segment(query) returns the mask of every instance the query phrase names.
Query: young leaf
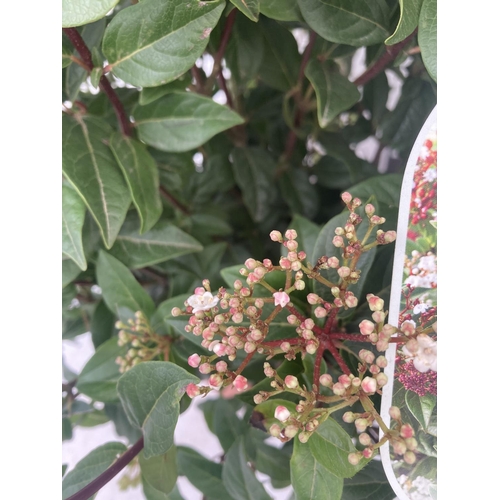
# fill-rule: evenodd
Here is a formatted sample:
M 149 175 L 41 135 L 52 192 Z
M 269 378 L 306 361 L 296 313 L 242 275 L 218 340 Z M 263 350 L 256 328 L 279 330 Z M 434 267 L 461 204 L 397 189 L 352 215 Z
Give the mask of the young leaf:
M 122 454 L 128 449 L 124 444 L 116 442 L 110 442 L 98 447 L 92 451 L 76 464 L 74 468 L 65 475 L 62 484 L 62 498 L 65 499 L 76 493 L 96 478 L 102 473 Z
M 118 396 L 116 390 L 117 382 L 121 375 L 115 359 L 119 356 L 124 356 L 127 351 L 127 346 L 118 346 L 117 341 L 117 337 L 108 340 L 99 347 L 84 367 L 78 378 L 76 387 L 79 391 L 95 400 L 103 402 L 113 402 L 118 401 Z
M 157 0 L 144 0 L 139 3 L 120 11 L 107 27 L 102 46 L 104 54 L 112 68 L 114 74 L 132 85 L 144 87 L 152 87 L 164 84 L 176 79 L 194 65 L 195 61 L 203 52 L 208 42 L 210 33 L 217 23 L 225 6 L 225 1 L 189 2 L 182 0 L 161 1 Z
M 130 193 L 114 158 L 108 147 L 103 143 L 103 139 L 108 138 L 112 130 L 105 122 L 97 118 L 89 116 L 77 116 L 73 118 L 63 115 L 63 144 L 62 155 L 63 171 L 65 176 L 83 199 L 93 217 L 99 226 L 103 240 L 107 248 L 111 247 L 125 218 L 130 202 Z
M 315 91 L 317 99 L 317 110 L 318 120 L 320 127 L 324 128 L 337 116 L 342 112 L 351 108 L 360 99 L 360 94 L 356 86 L 340 73 L 335 62 L 331 60 L 321 61 L 314 59 L 308 63 L 305 73 L 307 77 L 310 81 Z
M 243 201 L 254 221 L 259 222 L 263 221 L 269 214 L 271 210 L 271 204 L 276 196 L 276 186 L 273 180 L 273 175 L 276 168 L 275 162 L 269 154 L 263 149 L 252 147 L 245 148 L 235 148 L 232 152 L 232 164 L 234 176 L 237 184 L 243 193 Z
M 434 81 L 437 81 L 437 0 L 423 0 L 422 8 L 421 8 L 418 26 L 418 40 L 422 53 L 422 59 L 427 70 Z
M 117 132 L 112 134 L 110 141 L 110 147 L 120 167 L 129 187 L 132 196 L 132 200 L 139 214 L 141 221 L 141 234 L 150 230 L 158 220 L 162 212 L 162 206 L 159 189 L 159 177 L 157 164 L 143 143 Z
M 233 5 L 252 21 L 257 22 L 259 18 L 260 0 L 230 0 Z
M 179 402 L 184 392 L 185 387 L 191 382 L 198 383 L 199 379 L 173 363 L 160 361 L 142 362 L 129 370 L 119 379 L 117 391 L 129 420 L 133 425 L 143 430 L 144 438 L 144 458 L 148 459 L 154 456 L 165 454 L 173 444 L 173 436 L 179 413 Z
M 267 493 L 259 480 L 256 478 L 254 473 L 247 464 L 248 460 L 245 450 L 243 437 L 240 437 L 231 447 L 226 454 L 222 472 L 222 478 L 225 486 L 231 497 L 237 500 L 271 500 L 271 498 Z
M 82 238 L 82 230 L 85 217 L 85 204 L 76 191 L 67 186 L 63 185 L 62 190 L 62 252 L 72 259 L 82 270 L 86 270 L 87 264 L 83 249 Z
M 295 437 L 290 467 L 291 465 L 291 480 L 295 495 L 296 500 L 316 500 L 321 499 L 336 500 L 340 500 L 342 496 L 343 480 L 322 465 L 314 456 L 311 451 L 309 443 L 302 443 Z
M 146 106 L 139 106 L 135 109 L 134 116 L 140 139 L 146 143 L 160 150 L 170 152 L 181 152 L 188 151 L 203 144 L 217 134 L 232 127 L 243 123 L 243 118 L 227 107 L 216 103 L 212 99 L 193 93 L 184 93 L 174 92 Z
M 361 0 L 298 0 L 299 5 L 302 15 L 311 28 L 328 41 L 359 47 L 376 44 L 381 42 L 391 34 L 390 26 L 391 12 L 387 2 L 383 0 L 373 0 L 369 1 Z
M 168 494 L 172 491 L 175 486 L 177 479 L 176 447 L 172 446 L 165 454 L 146 459 L 142 451 L 139 455 L 139 463 L 141 471 L 141 478 L 145 494 L 148 499 L 159 498 L 166 499 Z
M 141 311 L 148 316 L 152 314 L 155 307 L 152 299 L 136 280 L 127 267 L 114 257 L 101 250 L 98 257 L 96 268 L 96 275 L 98 284 L 101 288 L 104 301 L 110 310 L 114 312 L 123 321 L 132 317 L 135 312 Z
M 62 0 L 62 27 L 73 27 L 87 24 L 102 18 L 117 4 L 119 0 L 101 0 L 97 1 L 93 0 Z
M 126 220 L 110 252 L 115 257 L 131 269 L 146 267 L 161 262 L 186 254 L 203 251 L 203 247 L 198 241 L 177 227 L 168 222 L 163 220 L 159 222 L 145 234 L 140 234 L 137 223 L 138 221 L 132 216 Z
M 420 11 L 423 0 L 399 0 L 400 10 L 400 15 L 398 24 L 393 34 L 385 40 L 385 45 L 392 45 L 398 43 L 406 38 L 416 29 L 418 24 Z

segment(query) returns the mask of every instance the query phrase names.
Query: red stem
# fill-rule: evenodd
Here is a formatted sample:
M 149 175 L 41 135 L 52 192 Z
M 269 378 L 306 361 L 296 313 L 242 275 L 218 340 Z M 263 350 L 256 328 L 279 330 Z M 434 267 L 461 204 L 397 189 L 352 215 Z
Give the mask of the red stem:
M 160 186 L 160 192 L 174 207 L 178 209 L 186 215 L 187 215 L 191 214 L 187 207 L 180 202 L 172 195 L 162 186 Z
M 137 456 L 144 446 L 144 438 L 142 437 L 130 448 L 107 469 L 99 476 L 76 493 L 66 499 L 67 500 L 86 500 L 101 489 L 106 484 Z
M 320 345 L 318 349 L 315 354 L 315 359 L 313 377 L 313 383 L 316 387 L 316 389 L 319 393 L 320 382 L 319 384 L 320 373 L 321 363 L 323 357 L 323 353 L 325 349 L 324 345 L 320 343 Z
M 122 104 L 107 78 L 103 75 L 100 79 L 99 84 L 100 89 L 106 94 L 113 107 L 123 134 L 130 137 L 132 136 L 132 127 L 129 119 Z M 63 30 L 79 54 L 87 68 L 91 71 L 94 67 L 90 50 L 89 50 L 79 32 L 74 28 L 63 28 Z
M 306 318 L 297 310 L 292 306 L 288 305 L 285 307 L 302 322 L 304 322 Z M 319 335 L 319 334 L 323 333 L 323 329 L 316 325 L 313 328 L 313 332 Z
M 324 342 L 325 350 L 326 350 L 330 351 L 342 370 L 346 375 L 350 375 L 352 373 L 343 359 L 339 351 L 334 344 L 330 339 L 329 339 L 322 341 Z

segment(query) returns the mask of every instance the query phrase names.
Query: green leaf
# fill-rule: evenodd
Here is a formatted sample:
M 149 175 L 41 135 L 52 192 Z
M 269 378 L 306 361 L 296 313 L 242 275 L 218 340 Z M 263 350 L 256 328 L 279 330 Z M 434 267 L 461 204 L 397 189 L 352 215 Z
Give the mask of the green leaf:
M 239 436 L 243 435 L 247 427 L 246 423 L 239 419 L 236 413 L 241 404 L 238 400 L 232 400 L 218 399 L 214 407 L 213 432 L 218 438 L 225 452 L 229 452 L 228 451 Z
M 145 234 L 140 234 L 137 222 L 133 215 L 126 220 L 110 253 L 131 269 L 141 268 L 172 259 L 179 256 L 203 250 L 203 246 L 191 236 L 167 221 L 162 220 Z
M 151 87 L 143 88 L 139 96 L 139 105 L 146 105 L 160 98 L 167 94 L 174 92 L 181 92 L 185 91 L 191 82 L 191 76 L 189 71 L 182 76 L 178 79 L 166 84 L 156 87 Z
M 97 305 L 91 320 L 90 329 L 94 346 L 96 348 L 113 336 L 115 321 L 115 315 L 109 310 L 104 301 L 101 300 Z
M 78 378 L 76 386 L 79 391 L 95 400 L 105 402 L 114 402 L 118 400 L 118 396 L 116 390 L 118 380 L 121 375 L 119 370 L 119 366 L 115 361 L 118 356 L 124 356 L 127 351 L 127 346 L 118 346 L 117 341 L 117 336 L 102 343 L 84 367 Z
M 427 70 L 434 81 L 437 81 L 437 0 L 423 0 L 418 26 L 418 42 L 421 49 L 422 59 Z
M 146 459 L 142 451 L 139 455 L 139 463 L 141 471 L 142 482 L 146 498 L 150 500 L 168 499 L 167 495 L 172 491 L 175 486 L 177 479 L 176 447 L 172 446 L 165 454 Z
M 178 446 L 177 460 L 181 473 L 186 476 L 189 481 L 205 495 L 209 498 L 218 499 L 230 499 L 232 498 L 227 491 L 222 481 L 222 465 L 211 461 L 207 459 L 194 450 L 186 447 Z
M 286 170 L 279 180 L 279 186 L 282 197 L 286 202 L 292 213 L 299 213 L 309 218 L 313 218 L 316 214 L 318 210 L 318 199 L 316 189 L 309 180 L 309 173 L 302 169 L 296 168 Z
M 437 399 L 435 395 L 428 394 L 421 396 L 412 391 L 407 391 L 406 393 L 405 400 L 408 407 L 411 412 L 425 431 L 426 431 L 429 425 L 432 414 L 437 403 Z
M 269 18 L 281 21 L 302 21 L 302 17 L 300 11 L 297 0 L 262 0 L 260 7 L 260 12 Z
M 362 459 L 359 464 L 355 466 L 349 463 L 348 458 L 349 453 L 357 452 L 352 442 L 351 437 L 334 419 L 328 418 L 309 439 L 308 444 L 311 452 L 316 460 L 333 474 L 340 478 L 350 478 L 366 465 L 367 459 Z
M 130 443 L 135 443 L 142 435 L 140 430 L 130 424 L 123 408 L 123 406 L 119 403 L 106 403 L 104 410 L 109 419 L 113 422 L 116 431 L 118 435 L 126 437 Z
M 409 36 L 416 29 L 418 24 L 420 11 L 423 0 L 399 0 L 400 10 L 400 15 L 398 24 L 393 34 L 385 40 L 385 44 L 392 45 L 400 42 Z
M 372 460 L 360 471 L 352 478 L 344 479 L 344 487 L 342 495 L 342 500 L 394 500 L 394 493 L 391 486 L 388 482 L 381 461 Z
M 236 183 L 243 193 L 243 201 L 254 221 L 259 222 L 263 221 L 269 214 L 272 209 L 271 204 L 276 197 L 276 187 L 273 177 L 276 169 L 276 165 L 272 157 L 263 149 L 255 147 L 248 147 L 246 148 L 234 148 L 231 154 L 233 171 Z
M 62 155 L 63 171 L 65 176 L 81 196 L 99 227 L 105 244 L 107 248 L 111 247 L 125 218 L 130 202 L 130 193 L 110 149 L 103 143 L 103 139 L 107 139 L 111 132 L 110 127 L 102 120 L 89 116 L 83 116 L 75 115 L 74 119 L 64 114 L 63 119 L 63 148 Z
M 90 82 L 93 87 L 98 88 L 101 77 L 103 74 L 103 68 L 101 67 L 94 67 L 91 72 L 90 77 Z
M 107 469 L 117 458 L 128 449 L 124 444 L 117 442 L 110 442 L 98 447 L 92 451 L 76 464 L 74 468 L 66 474 L 62 482 L 62 498 L 65 499 L 76 493 L 85 486 L 91 482 Z M 91 498 L 94 498 L 94 494 Z
M 230 0 L 233 5 L 252 21 L 257 22 L 259 18 L 260 4 L 260 0 Z
M 71 420 L 69 418 L 65 417 L 66 418 L 62 418 L 62 439 L 63 441 L 72 439 L 73 434 L 71 433 L 73 432 Z
M 68 285 L 81 273 L 81 269 L 77 266 L 73 260 L 69 259 L 62 259 L 62 288 L 64 288 Z
M 113 19 L 107 28 L 103 41 L 103 52 L 116 76 L 135 86 L 152 87 L 164 84 L 176 79 L 193 66 L 197 58 L 201 56 L 208 42 L 210 32 L 215 27 L 225 7 L 225 1 L 189 2 L 182 0 L 159 1 L 155 0 L 144 0 L 121 11 Z
M 398 173 L 390 174 L 375 176 L 359 183 L 349 188 L 349 192 L 353 197 L 357 197 L 361 199 L 363 203 L 371 203 L 377 206 L 377 203 L 382 203 L 390 207 L 399 207 L 401 187 L 403 175 Z M 386 228 L 389 229 L 396 229 L 394 228 Z
M 72 61 L 71 62 L 71 57 L 73 53 L 74 48 L 72 44 L 63 31 L 62 38 L 62 68 L 64 68 L 70 65 Z
M 62 252 L 72 259 L 82 270 L 86 270 L 87 264 L 83 249 L 82 236 L 82 230 L 85 217 L 85 204 L 80 196 L 74 190 L 67 186 L 63 185 L 62 188 Z
M 101 288 L 104 301 L 110 310 L 114 312 L 122 321 L 125 321 L 133 316 L 134 312 L 141 311 L 149 317 L 153 312 L 155 307 L 152 299 L 137 281 L 127 267 L 114 257 L 101 250 L 98 257 L 96 268 L 96 275 L 98 284 Z
M 222 472 L 222 478 L 225 486 L 232 498 L 236 500 L 271 500 L 271 498 L 267 493 L 261 483 L 255 476 L 254 472 L 250 468 L 247 463 L 248 461 L 244 446 L 244 440 L 241 436 L 232 446 L 226 454 Z
M 298 0 L 299 5 L 302 15 L 311 28 L 328 41 L 359 47 L 376 44 L 382 42 L 391 34 L 390 27 L 391 11 L 388 3 L 383 0 Z
M 87 24 L 102 18 L 117 4 L 119 0 L 62 0 L 62 27 L 73 27 Z
M 291 480 L 295 495 L 295 500 L 317 500 L 321 499 L 336 500 L 340 500 L 342 495 L 343 481 L 344 480 L 333 474 L 318 461 L 311 452 L 309 442 L 304 444 L 295 437 L 290 467 L 291 465 Z
M 157 164 L 143 143 L 117 132 L 112 134 L 110 141 L 110 147 L 119 165 L 126 180 L 132 196 L 132 200 L 139 214 L 141 221 L 141 234 L 150 230 L 158 220 L 162 212 L 162 203 L 160 198 L 159 185 L 159 177 Z
M 150 145 L 163 151 L 180 152 L 188 151 L 201 145 L 217 134 L 236 125 L 242 124 L 244 120 L 236 113 L 225 106 L 219 105 L 212 100 L 194 93 L 184 93 L 174 92 L 146 106 L 140 106 L 135 109 L 134 116 L 136 126 L 141 140 Z
M 317 100 L 317 114 L 320 127 L 324 128 L 328 126 L 340 113 L 349 109 L 359 100 L 360 94 L 356 86 L 340 73 L 335 62 L 331 60 L 326 60 L 322 62 L 316 59 L 312 59 L 308 64 L 305 71 L 306 76 L 310 81 L 315 91 Z
M 142 362 L 129 370 L 118 381 L 118 393 L 129 420 L 133 425 L 143 430 L 145 443 L 144 448 L 144 457 L 148 459 L 154 456 L 165 454 L 173 444 L 173 436 L 179 413 L 179 402 L 184 392 L 185 387 L 191 382 L 198 383 L 199 379 L 173 363 L 158 361 Z
M 290 453 L 283 448 L 279 449 L 258 440 L 255 440 L 256 452 L 255 466 L 257 470 L 270 476 L 273 481 L 277 481 L 288 484 L 290 483 Z

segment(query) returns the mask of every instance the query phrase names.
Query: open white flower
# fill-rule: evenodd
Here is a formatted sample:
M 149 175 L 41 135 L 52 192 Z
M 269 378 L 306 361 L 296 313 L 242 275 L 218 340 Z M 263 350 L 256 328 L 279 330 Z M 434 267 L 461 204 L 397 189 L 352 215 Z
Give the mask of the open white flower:
M 220 298 L 214 296 L 209 292 L 207 291 L 202 294 L 194 294 L 187 299 L 187 304 L 193 308 L 193 313 L 208 310 L 216 306 Z
M 408 341 L 412 344 L 410 350 L 406 345 L 402 349 L 403 353 L 410 359 L 412 359 L 415 367 L 420 372 L 425 373 L 430 370 L 437 372 L 437 341 L 432 340 L 427 334 L 420 334 L 413 340 Z

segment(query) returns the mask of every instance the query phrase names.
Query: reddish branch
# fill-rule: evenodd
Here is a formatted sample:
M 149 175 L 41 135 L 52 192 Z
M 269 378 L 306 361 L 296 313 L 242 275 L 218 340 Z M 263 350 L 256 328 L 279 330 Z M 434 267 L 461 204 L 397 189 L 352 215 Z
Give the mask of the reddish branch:
M 160 193 L 176 208 L 186 215 L 189 215 L 190 213 L 189 209 L 184 205 L 180 202 L 172 195 L 162 186 L 160 186 Z
M 329 337 L 325 339 L 321 339 L 320 343 L 324 344 L 326 350 L 330 351 L 333 356 L 337 362 L 342 371 L 347 375 L 351 375 L 351 372 L 334 343 Z
M 319 393 L 320 381 L 319 383 L 320 376 L 321 360 L 322 362 L 323 355 L 325 348 L 324 346 L 321 342 L 320 345 L 315 355 L 316 355 L 314 364 L 313 379 L 313 383 L 316 387 L 316 389 Z
M 67 500 L 86 500 L 101 489 L 106 484 L 137 456 L 144 446 L 144 438 L 142 437 L 119 458 L 105 471 L 90 483 L 84 487 L 78 492 L 67 498 Z
M 395 60 L 404 47 L 408 44 L 415 35 L 417 31 L 416 29 L 415 31 L 402 41 L 394 45 L 386 46 L 386 50 L 384 54 L 358 78 L 353 83 L 357 86 L 363 86 L 384 70 L 386 66 L 394 60 Z
M 102 91 L 107 95 L 113 107 L 119 123 L 122 133 L 127 136 L 132 136 L 132 127 L 129 119 L 122 104 L 107 78 L 103 75 L 100 79 L 99 86 Z M 88 71 L 92 71 L 94 67 L 90 50 L 89 50 L 79 32 L 74 28 L 63 28 L 63 30 L 79 54 Z

